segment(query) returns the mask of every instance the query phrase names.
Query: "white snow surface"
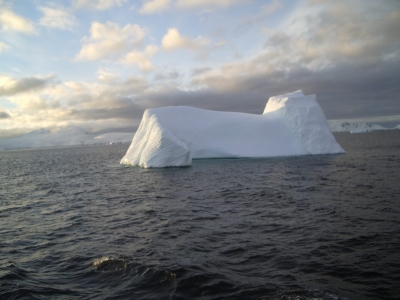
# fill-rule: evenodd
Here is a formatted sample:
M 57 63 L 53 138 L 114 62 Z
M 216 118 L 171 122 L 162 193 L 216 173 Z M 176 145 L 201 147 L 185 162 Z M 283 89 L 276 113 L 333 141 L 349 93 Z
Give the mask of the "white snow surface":
M 210 158 L 265 157 L 339 153 L 344 152 L 331 133 L 324 114 L 317 102 L 315 95 L 306 96 L 300 91 L 270 98 L 262 115 L 258 115 L 242 113 L 212 111 L 190 107 L 181 106 L 146 109 L 139 127 L 125 156 L 121 159 L 121 163 L 145 168 L 158 167 L 187 166 L 191 164 L 192 159 Z
M 94 137 L 94 143 L 107 144 L 116 144 L 127 143 L 131 142 L 134 133 L 120 132 L 111 132 L 109 133 L 105 133 Z
M 50 132 L 44 128 L 30 132 L 25 135 L 17 137 L 4 139 L 0 139 L 0 149 L 5 150 L 20 149 L 35 148 L 58 147 L 82 145 L 107 144 L 122 143 L 129 143 L 132 139 L 133 133 L 119 132 L 112 132 L 99 135 L 93 134 L 89 134 L 83 129 L 77 126 L 66 126 L 54 132 Z

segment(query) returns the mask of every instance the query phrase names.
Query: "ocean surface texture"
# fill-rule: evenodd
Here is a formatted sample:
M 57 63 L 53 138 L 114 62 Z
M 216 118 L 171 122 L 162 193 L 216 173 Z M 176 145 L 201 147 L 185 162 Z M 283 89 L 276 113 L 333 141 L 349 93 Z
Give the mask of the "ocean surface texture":
M 230 159 L 196 160 L 188 168 L 144 169 L 123 166 L 119 163 L 129 145 L 97 146 L 0 152 L 0 299 L 297 299 L 400 299 L 400 130 L 357 134 L 342 133 L 334 135 L 347 154 L 257 159 Z

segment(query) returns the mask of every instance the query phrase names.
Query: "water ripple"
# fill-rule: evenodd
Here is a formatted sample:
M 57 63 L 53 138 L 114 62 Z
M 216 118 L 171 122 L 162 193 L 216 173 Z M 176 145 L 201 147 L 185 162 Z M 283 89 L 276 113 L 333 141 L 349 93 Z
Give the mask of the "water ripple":
M 273 300 L 350 299 L 399 299 L 400 265 L 399 177 L 400 173 L 400 132 L 383 132 L 356 135 L 340 134 L 336 137 L 347 151 L 346 155 L 316 156 L 264 159 L 196 160 L 191 168 L 149 169 L 129 168 L 117 164 L 126 150 L 125 145 L 1 152 L 0 157 L 0 299 L 269 299 Z

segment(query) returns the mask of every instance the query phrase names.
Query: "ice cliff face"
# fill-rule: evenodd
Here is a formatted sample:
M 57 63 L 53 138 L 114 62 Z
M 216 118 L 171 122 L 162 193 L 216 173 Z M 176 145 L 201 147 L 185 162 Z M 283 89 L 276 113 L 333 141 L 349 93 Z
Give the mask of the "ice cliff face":
M 297 139 L 301 141 L 303 148 L 307 152 L 303 154 L 319 154 L 340 153 L 344 151 L 336 141 L 331 132 L 325 116 L 321 108 L 316 100 L 316 95 L 305 96 L 301 91 L 295 91 L 297 92 L 271 97 L 268 101 L 263 114 L 265 115 L 274 111 L 280 111 L 281 115 L 288 123 Z
M 154 167 L 185 166 L 190 165 L 192 158 L 266 157 L 317 154 L 340 153 L 344 152 L 335 140 L 329 128 L 325 117 L 314 95 L 304 96 L 301 91 L 270 98 L 262 115 L 240 113 L 211 111 L 189 107 L 166 107 L 146 110 L 140 125 L 125 156 L 121 159 L 121 163 L 145 168 Z
M 121 163 L 126 164 L 137 165 L 146 168 L 151 167 L 182 166 L 190 165 L 192 160 L 189 148 L 185 143 L 180 140 L 165 126 L 161 122 L 157 112 L 159 110 L 168 110 L 171 108 L 163 108 L 165 109 L 146 110 L 140 125 L 134 137 L 128 152 L 122 160 Z M 183 107 L 177 107 L 177 111 L 181 111 Z

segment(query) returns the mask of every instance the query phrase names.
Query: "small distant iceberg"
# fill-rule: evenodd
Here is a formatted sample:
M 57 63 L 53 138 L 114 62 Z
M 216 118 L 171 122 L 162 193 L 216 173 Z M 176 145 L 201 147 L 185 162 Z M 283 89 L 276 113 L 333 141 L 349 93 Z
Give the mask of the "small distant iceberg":
M 343 132 L 358 133 L 362 133 L 380 130 L 388 130 L 388 129 L 382 126 L 376 124 L 366 123 L 361 122 L 359 123 L 352 122 L 334 121 L 329 121 L 329 125 L 332 132 Z
M 109 145 L 117 144 L 121 144 L 130 143 L 134 134 L 135 133 L 119 132 L 109 132 L 111 133 L 106 133 L 99 135 L 95 136 L 93 142 L 95 144 L 111 144 Z
M 356 129 L 358 130 L 353 130 L 349 132 L 351 133 L 364 133 L 369 132 L 367 130 L 363 129 Z
M 192 159 L 211 158 L 265 157 L 324 154 L 343 153 L 343 149 L 336 141 L 329 127 L 325 116 L 314 95 L 305 96 L 301 90 L 292 93 L 271 97 L 268 101 L 263 114 L 259 115 L 241 113 L 212 111 L 190 107 L 178 106 L 149 109 L 145 111 L 139 127 L 126 154 L 121 160 L 121 164 L 150 168 L 184 166 L 190 166 Z

